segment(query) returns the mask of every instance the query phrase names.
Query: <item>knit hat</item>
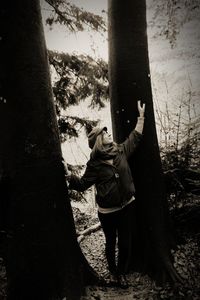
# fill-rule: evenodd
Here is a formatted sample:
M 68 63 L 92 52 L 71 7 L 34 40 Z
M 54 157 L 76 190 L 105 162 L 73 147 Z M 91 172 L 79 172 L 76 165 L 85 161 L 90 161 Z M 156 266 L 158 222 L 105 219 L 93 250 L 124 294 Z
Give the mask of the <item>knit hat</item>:
M 96 140 L 97 136 L 101 133 L 103 132 L 101 131 L 107 131 L 107 127 L 101 127 L 103 128 L 95 127 L 94 127 L 88 135 L 88 143 L 90 148 L 92 149 L 94 147 Z

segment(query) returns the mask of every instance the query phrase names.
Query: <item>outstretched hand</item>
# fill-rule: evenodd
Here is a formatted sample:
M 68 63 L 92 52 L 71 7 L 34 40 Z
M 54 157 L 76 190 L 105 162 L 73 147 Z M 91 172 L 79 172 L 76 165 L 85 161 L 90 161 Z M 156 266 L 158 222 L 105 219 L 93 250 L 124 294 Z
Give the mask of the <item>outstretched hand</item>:
M 145 109 L 145 103 L 141 104 L 141 100 L 138 100 L 137 104 L 138 106 L 139 115 L 140 117 L 144 117 Z

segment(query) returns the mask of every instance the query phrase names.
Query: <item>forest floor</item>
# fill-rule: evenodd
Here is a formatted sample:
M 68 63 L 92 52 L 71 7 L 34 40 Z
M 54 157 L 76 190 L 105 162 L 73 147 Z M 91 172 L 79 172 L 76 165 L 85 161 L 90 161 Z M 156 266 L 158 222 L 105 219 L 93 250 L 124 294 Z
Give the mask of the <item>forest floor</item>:
M 188 197 L 186 206 L 177 209 L 172 211 L 172 218 L 174 219 L 180 240 L 176 250 L 172 251 L 174 259 L 174 266 L 185 282 L 183 285 L 173 286 L 166 284 L 162 287 L 157 285 L 149 276 L 138 273 L 134 273 L 127 276 L 128 288 L 125 289 L 118 286 L 88 286 L 86 289 L 86 295 L 82 297 L 82 300 L 128 300 L 132 299 L 151 300 L 167 299 L 170 300 L 180 299 L 195 300 L 200 299 L 200 236 L 199 227 L 195 227 L 200 223 L 199 214 L 200 196 L 191 197 Z M 109 284 L 110 276 L 107 268 L 104 250 L 105 239 L 101 227 L 98 230 L 87 235 L 85 237 L 80 244 L 82 250 L 90 264 L 98 274 L 104 278 Z M 80 218 L 79 222 L 75 222 L 78 230 L 82 230 L 89 226 L 98 222 L 98 219 L 95 217 L 91 219 L 91 215 L 85 215 L 84 219 Z M 198 208 L 198 216 L 193 212 L 191 213 L 194 207 Z M 192 226 L 186 222 L 193 222 Z
M 148 300 L 158 300 L 162 299 L 173 300 L 179 299 L 190 300 L 196 300 L 200 299 L 200 234 L 199 217 L 200 197 L 195 196 L 188 198 L 185 205 L 171 212 L 172 217 L 175 221 L 176 229 L 180 237 L 180 241 L 176 249 L 172 253 L 174 257 L 174 266 L 184 280 L 184 285 L 174 286 L 167 284 L 164 286 L 158 286 L 151 278 L 146 275 L 138 273 L 134 273 L 127 276 L 128 286 L 126 289 L 116 286 L 90 286 L 86 287 L 86 293 L 81 300 L 129 300 L 133 299 Z M 96 272 L 109 283 L 110 277 L 106 262 L 104 251 L 104 246 L 105 242 L 103 233 L 100 227 L 96 231 L 92 232 L 85 236 L 80 243 L 81 248 L 87 259 Z M 73 208 L 76 227 L 79 233 L 89 227 L 98 223 L 98 219 L 94 213 L 92 218 L 91 214 L 83 213 L 77 208 Z M 0 300 L 6 300 L 6 274 L 3 260 L 0 256 Z M 197 207 L 197 215 L 195 213 Z

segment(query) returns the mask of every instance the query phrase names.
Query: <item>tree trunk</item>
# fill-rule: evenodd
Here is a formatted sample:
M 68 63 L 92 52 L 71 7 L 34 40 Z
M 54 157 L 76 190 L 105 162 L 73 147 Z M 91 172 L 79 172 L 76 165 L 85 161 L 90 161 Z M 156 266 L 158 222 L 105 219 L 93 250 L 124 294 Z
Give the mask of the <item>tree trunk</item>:
M 43 32 L 39 0 L 21 0 L 13 2 L 11 6 L 5 0 L 1 7 L 1 52 L 0 119 L 1 125 L 0 138 L 1 142 L 0 163 L 1 168 L 0 177 L 6 178 L 7 188 L 2 189 L 0 198 L 4 201 L 4 221 L 2 225 L 7 234 L 7 241 L 6 262 L 8 282 L 8 299 L 52 299 L 67 296 L 71 299 L 79 299 L 83 286 L 96 279 L 95 274 L 86 261 L 77 242 L 72 212 L 68 196 L 64 173 L 60 143 L 51 87 L 47 52 Z
M 177 275 L 172 266 L 170 254 L 171 238 L 169 234 L 169 224 L 167 202 L 165 193 L 162 168 L 156 132 L 152 96 L 149 65 L 147 35 L 146 12 L 146 7 L 145 0 L 126 1 L 114 0 L 109 0 L 109 70 L 111 110 L 114 139 L 118 142 L 122 142 L 129 134 L 136 124 L 138 114 L 137 109 L 137 100 L 141 100 L 146 103 L 145 123 L 143 139 L 136 152 L 130 161 L 130 164 L 136 188 L 137 237 L 133 241 L 132 269 L 148 272 L 156 277 L 161 279 L 161 274 L 165 276 L 169 272 L 173 278 Z

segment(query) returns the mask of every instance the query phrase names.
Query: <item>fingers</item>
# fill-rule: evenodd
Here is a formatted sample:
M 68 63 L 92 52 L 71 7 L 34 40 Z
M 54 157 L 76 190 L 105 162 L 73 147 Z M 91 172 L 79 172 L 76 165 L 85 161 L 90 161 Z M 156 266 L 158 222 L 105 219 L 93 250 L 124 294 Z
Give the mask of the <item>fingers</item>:
M 68 171 L 68 172 L 65 176 L 66 179 L 69 180 L 70 180 L 72 174 L 71 171 Z
M 141 100 L 138 100 L 138 104 L 137 102 L 138 106 L 138 109 L 141 108 Z
M 138 106 L 139 116 L 142 117 L 144 117 L 145 111 L 145 103 L 141 104 L 141 100 L 138 100 L 138 104 L 137 102 Z
M 64 167 L 67 174 L 69 171 L 67 163 L 64 162 Z
M 138 110 L 140 110 L 144 111 L 145 109 L 145 103 L 141 104 L 141 100 L 138 100 Z
M 66 178 L 69 179 L 70 179 L 72 174 L 70 173 L 72 172 L 70 172 L 66 174 Z

